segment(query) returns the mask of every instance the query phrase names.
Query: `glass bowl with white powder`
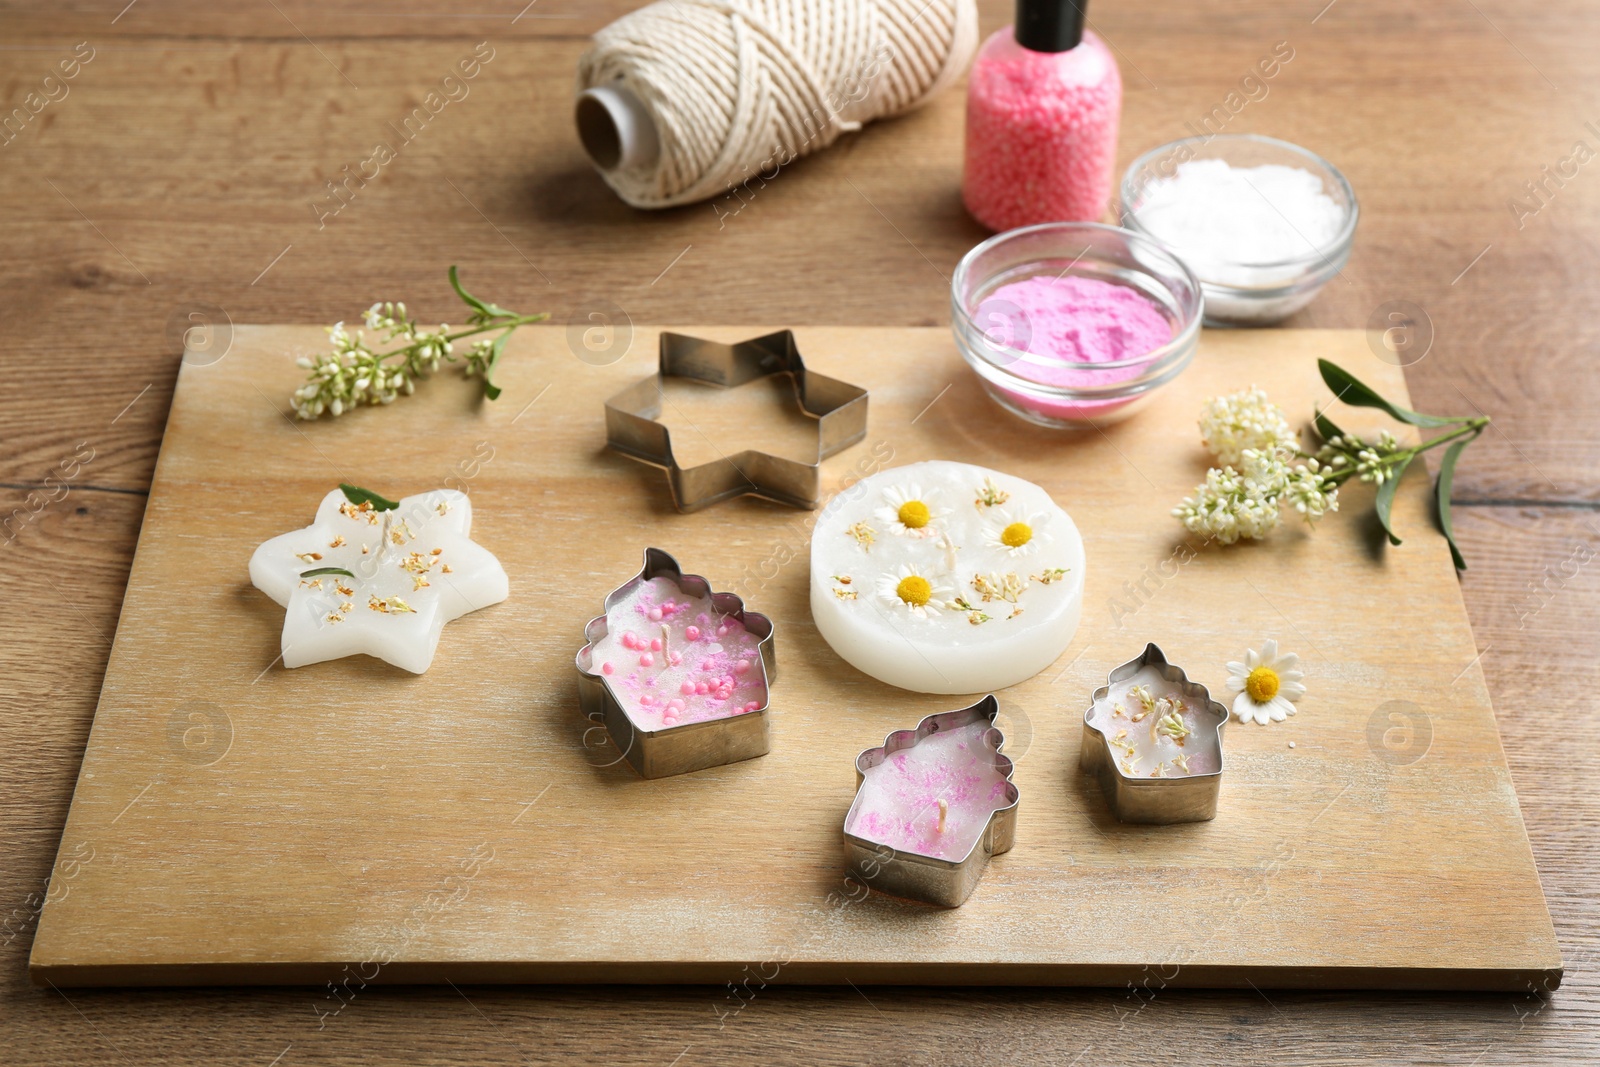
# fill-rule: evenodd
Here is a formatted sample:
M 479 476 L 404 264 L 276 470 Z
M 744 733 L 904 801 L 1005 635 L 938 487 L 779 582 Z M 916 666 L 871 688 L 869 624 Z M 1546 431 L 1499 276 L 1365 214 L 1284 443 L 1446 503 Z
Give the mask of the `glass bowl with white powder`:
M 1225 134 L 1177 140 L 1146 153 L 1130 165 L 1121 184 L 1123 226 L 1169 246 L 1200 279 L 1204 293 L 1205 324 L 1212 326 L 1260 326 L 1280 321 L 1307 305 L 1348 260 L 1360 209 L 1350 184 L 1335 166 L 1301 146 L 1259 135 Z

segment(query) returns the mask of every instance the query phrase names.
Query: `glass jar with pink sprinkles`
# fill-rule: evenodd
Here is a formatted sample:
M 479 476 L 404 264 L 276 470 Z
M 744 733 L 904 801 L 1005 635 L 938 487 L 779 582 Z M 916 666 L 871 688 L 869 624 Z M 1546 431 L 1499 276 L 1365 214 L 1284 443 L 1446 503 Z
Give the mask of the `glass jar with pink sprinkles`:
M 983 224 L 996 231 L 1052 221 L 1094 221 L 1105 213 L 1112 190 L 1123 84 L 1115 59 L 1099 36 L 1084 30 L 1086 0 L 1018 0 L 1016 25 L 998 31 L 984 43 L 974 63 L 969 80 L 963 196 L 969 212 Z

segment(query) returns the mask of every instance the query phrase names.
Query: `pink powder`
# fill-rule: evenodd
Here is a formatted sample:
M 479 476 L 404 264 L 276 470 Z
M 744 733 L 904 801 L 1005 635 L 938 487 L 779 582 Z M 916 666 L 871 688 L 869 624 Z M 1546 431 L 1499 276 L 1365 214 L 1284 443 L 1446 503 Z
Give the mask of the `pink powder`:
M 1048 53 L 1032 51 L 1018 44 L 1010 27 L 993 34 L 984 44 L 972 68 L 969 87 L 963 196 L 971 215 L 994 231 L 1050 221 L 1094 221 L 1105 213 L 1112 187 L 1122 90 L 1117 62 L 1097 35 L 1086 31 L 1080 45 L 1066 52 Z
M 1006 368 L 1017 376 L 1045 385 L 1083 389 L 1106 387 L 1141 376 L 1149 364 L 1100 370 L 1092 369 L 1093 364 L 1134 360 L 1170 342 L 1173 330 L 1165 314 L 1147 297 L 1133 288 L 1086 277 L 1040 275 L 1000 287 L 980 304 L 974 318 L 995 343 L 1025 350 L 1039 360 L 1014 362 Z M 1131 398 L 1079 401 L 1044 400 L 1000 387 L 1014 403 L 1051 418 L 1084 418 L 1108 413 L 1130 402 Z

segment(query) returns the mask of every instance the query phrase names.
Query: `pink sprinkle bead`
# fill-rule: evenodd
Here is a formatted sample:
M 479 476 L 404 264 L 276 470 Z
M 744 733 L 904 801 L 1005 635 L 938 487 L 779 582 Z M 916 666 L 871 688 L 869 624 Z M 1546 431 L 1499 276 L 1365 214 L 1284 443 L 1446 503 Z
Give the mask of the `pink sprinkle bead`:
M 710 691 L 710 687 L 707 682 L 702 681 L 694 684 L 694 689 L 695 693 L 702 695 L 708 694 Z
M 1078 46 L 1063 52 L 1035 52 L 1018 44 L 1009 26 L 992 35 L 983 45 L 970 73 L 963 196 L 968 210 L 979 222 L 996 231 L 1050 221 L 1097 221 L 1104 215 L 1111 193 L 1123 86 L 1115 59 L 1098 36 L 1087 30 Z
M 685 635 L 688 640 L 693 641 L 698 640 L 701 634 L 699 627 L 691 625 L 686 628 Z
M 694 695 L 695 691 L 695 684 L 686 680 L 680 686 L 680 693 L 686 696 Z
M 601 666 L 601 670 L 604 675 L 612 675 L 615 669 L 612 663 L 608 662 L 604 662 Z
M 751 668 L 751 664 L 749 660 L 741 660 L 735 665 L 734 669 L 737 674 L 746 674 Z
M 680 654 L 675 651 L 668 653 L 669 663 L 673 666 L 677 666 L 681 664 L 682 658 Z
M 661 607 L 654 607 L 648 613 L 648 617 L 653 621 L 660 622 L 663 617 L 663 613 Z
M 647 652 L 643 654 L 639 657 L 639 664 L 643 667 L 650 667 L 654 665 L 654 659 L 652 655 Z
M 662 639 L 658 638 L 652 638 L 649 646 L 652 651 L 661 651 L 663 647 Z
M 748 713 L 756 711 L 760 706 L 758 702 L 752 701 L 745 704 L 742 709 L 744 713 Z

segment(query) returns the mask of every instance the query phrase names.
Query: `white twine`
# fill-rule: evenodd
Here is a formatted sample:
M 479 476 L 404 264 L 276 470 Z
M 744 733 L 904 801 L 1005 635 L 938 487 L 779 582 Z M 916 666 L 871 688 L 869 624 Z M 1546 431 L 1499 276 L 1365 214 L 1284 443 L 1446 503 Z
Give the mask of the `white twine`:
M 603 28 L 578 63 L 578 90 L 619 83 L 634 93 L 655 119 L 661 154 L 653 164 L 605 171 L 604 178 L 626 202 L 640 208 L 663 208 L 723 195 L 736 184 L 823 147 L 866 122 L 916 108 L 961 76 L 977 46 L 976 0 L 659 0 Z

